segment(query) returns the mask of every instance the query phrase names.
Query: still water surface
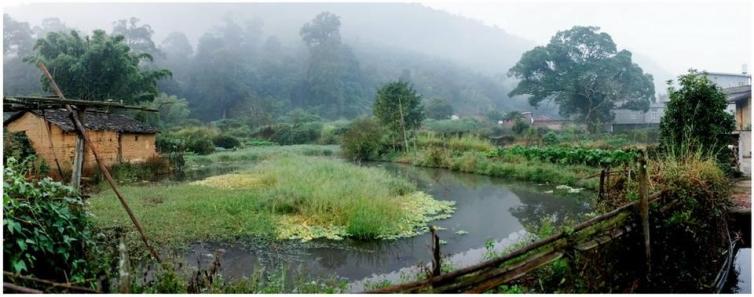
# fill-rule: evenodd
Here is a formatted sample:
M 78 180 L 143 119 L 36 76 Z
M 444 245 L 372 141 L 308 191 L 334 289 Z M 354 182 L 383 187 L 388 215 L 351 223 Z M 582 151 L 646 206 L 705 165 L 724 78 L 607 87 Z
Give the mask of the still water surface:
M 588 204 L 578 197 L 561 197 L 544 192 L 555 186 L 511 182 L 503 179 L 455 172 L 443 169 L 424 168 L 388 163 L 377 163 L 367 165 L 384 168 L 393 174 L 405 176 L 416 183 L 419 189 L 428 193 L 437 199 L 455 201 L 457 209 L 451 218 L 433 223 L 445 229 L 439 232 L 440 238 L 446 243 L 441 246 L 442 254 L 450 259 L 455 268 L 476 264 L 483 259 L 485 242 L 492 241 L 498 251 L 527 237 L 527 230 L 534 230 L 543 218 L 551 218 L 558 222 L 565 218 L 578 219 L 589 210 Z M 222 257 L 222 273 L 227 279 L 248 276 L 256 270 L 283 266 L 289 278 L 319 279 L 333 277 L 345 278 L 351 282 L 351 290 L 358 291 L 362 289 L 364 279 L 371 281 L 386 279 L 397 281 L 404 275 L 414 275 L 418 270 L 415 265 L 430 263 L 429 234 L 392 241 L 318 241 L 307 243 L 278 243 L 261 245 L 237 242 L 206 242 L 193 244 L 184 257 L 189 265 L 206 266 L 211 260 L 210 254 L 220 249 L 224 250 Z

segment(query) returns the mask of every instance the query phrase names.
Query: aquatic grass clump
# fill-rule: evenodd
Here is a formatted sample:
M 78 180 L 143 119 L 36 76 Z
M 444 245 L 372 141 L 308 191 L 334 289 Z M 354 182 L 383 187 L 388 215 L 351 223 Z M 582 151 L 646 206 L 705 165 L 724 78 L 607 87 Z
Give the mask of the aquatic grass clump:
M 286 155 L 261 163 L 252 173 L 264 178 L 276 180 L 268 189 L 261 203 L 267 209 L 274 212 L 291 214 L 297 216 L 298 220 L 287 219 L 281 225 L 280 236 L 306 240 L 321 237 L 337 239 L 337 237 L 351 237 L 363 239 L 387 239 L 411 236 L 416 234 L 415 230 L 428 222 L 429 217 L 437 215 L 438 202 L 427 195 L 416 191 L 415 186 L 403 179 L 395 177 L 378 168 L 359 167 L 349 163 L 328 159 Z M 441 210 L 452 210 L 447 207 Z M 310 228 L 301 226 L 317 226 Z
M 281 153 L 273 156 L 246 171 L 213 177 L 190 183 L 127 186 L 120 188 L 144 226 L 149 236 L 163 243 L 185 243 L 190 241 L 214 239 L 219 240 L 250 236 L 284 239 L 308 240 L 323 238 L 336 240 L 346 238 L 369 239 L 391 239 L 413 236 L 426 231 L 426 226 L 430 221 L 448 217 L 453 211 L 453 203 L 436 200 L 417 190 L 413 184 L 402 178 L 393 176 L 383 169 L 359 166 L 336 159 Z M 103 192 L 89 199 L 91 209 L 100 227 L 129 226 L 128 218 L 119 207 L 117 200 L 110 192 Z
M 495 147 L 488 139 L 472 134 L 466 134 L 459 136 L 449 136 L 445 137 L 433 132 L 426 131 L 418 134 L 416 138 L 417 145 L 421 147 L 443 147 L 453 151 L 462 152 L 466 151 L 485 152 L 493 151 Z
M 187 165 L 207 165 L 218 162 L 228 163 L 228 162 L 251 161 L 251 162 L 270 158 L 282 154 L 295 154 L 309 156 L 331 156 L 339 153 L 339 147 L 334 145 L 290 145 L 286 146 L 252 146 L 236 150 L 219 152 L 209 155 L 204 156 L 196 155 L 186 155 Z

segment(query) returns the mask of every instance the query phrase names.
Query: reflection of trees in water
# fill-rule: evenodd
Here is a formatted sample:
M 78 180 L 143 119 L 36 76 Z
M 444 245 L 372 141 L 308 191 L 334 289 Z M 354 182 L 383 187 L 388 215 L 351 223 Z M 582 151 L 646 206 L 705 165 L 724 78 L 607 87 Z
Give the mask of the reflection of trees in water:
M 542 221 L 546 219 L 552 219 L 556 226 L 569 222 L 577 222 L 582 218 L 583 214 L 590 210 L 577 199 L 566 197 L 557 197 L 551 194 L 539 193 L 526 190 L 519 187 L 511 187 L 511 191 L 515 193 L 521 201 L 522 205 L 510 209 L 510 214 L 517 218 L 527 231 L 532 233 L 536 233 L 540 226 Z
M 402 164 L 386 163 L 383 167 L 390 172 L 405 177 L 412 181 L 416 182 L 420 188 L 427 189 L 429 185 L 433 184 L 452 185 L 458 185 L 469 188 L 474 188 L 483 182 L 489 182 L 490 177 L 480 175 L 457 172 L 441 168 L 434 168 L 420 167 Z

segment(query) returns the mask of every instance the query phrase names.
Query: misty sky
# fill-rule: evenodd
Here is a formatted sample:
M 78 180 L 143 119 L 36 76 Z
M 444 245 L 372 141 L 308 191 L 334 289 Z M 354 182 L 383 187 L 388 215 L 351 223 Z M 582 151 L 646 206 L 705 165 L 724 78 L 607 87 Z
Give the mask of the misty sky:
M 690 68 L 702 69 L 712 72 L 741 72 L 741 64 L 748 64 L 751 73 L 752 1 L 635 1 L 631 2 L 623 1 L 578 2 L 574 1 L 536 2 L 506 1 L 502 3 L 483 3 L 429 2 L 428 6 L 480 20 L 489 25 L 495 25 L 513 34 L 544 44 L 558 31 L 576 25 L 596 25 L 611 35 L 620 48 L 625 48 L 649 57 L 660 66 L 673 74 L 684 72 Z
M 518 1 L 488 2 L 422 2 L 426 6 L 478 20 L 539 44 L 544 44 L 558 31 L 577 25 L 597 25 L 613 37 L 619 48 L 631 50 L 639 63 L 643 55 L 674 76 L 692 68 L 717 72 L 741 72 L 741 64 L 748 64 L 751 73 L 751 54 L 752 6 L 751 1 L 722 1 L 684 2 L 667 0 L 663 1 L 635 1 L 631 2 L 615 1 L 583 2 L 569 1 L 547 2 Z M 50 5 L 51 11 L 39 11 L 38 7 L 25 7 L 6 3 L 5 11 L 22 20 L 37 24 L 45 17 L 60 15 L 67 24 L 87 31 L 97 28 L 110 28 L 113 20 L 129 15 L 129 6 L 118 6 L 117 11 L 98 11 L 97 15 L 89 14 L 71 18 L 82 6 Z M 168 32 L 160 29 L 161 19 L 172 16 L 179 19 L 181 13 L 155 12 L 155 16 L 143 16 L 142 20 L 154 26 L 156 40 L 161 40 Z M 215 23 L 200 24 L 201 20 L 183 20 L 192 23 L 193 28 L 209 29 Z M 188 32 L 190 39 L 203 32 Z

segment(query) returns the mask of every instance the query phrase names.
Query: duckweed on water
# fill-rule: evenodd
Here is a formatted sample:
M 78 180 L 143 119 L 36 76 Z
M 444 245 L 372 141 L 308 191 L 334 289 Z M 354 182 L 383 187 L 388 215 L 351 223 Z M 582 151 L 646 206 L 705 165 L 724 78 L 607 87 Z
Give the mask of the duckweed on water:
M 221 189 L 237 189 L 250 188 L 263 185 L 265 181 L 257 177 L 251 175 L 245 174 L 226 174 L 222 175 L 210 177 L 203 180 L 197 181 L 190 183 L 193 185 L 197 185 L 211 187 Z

